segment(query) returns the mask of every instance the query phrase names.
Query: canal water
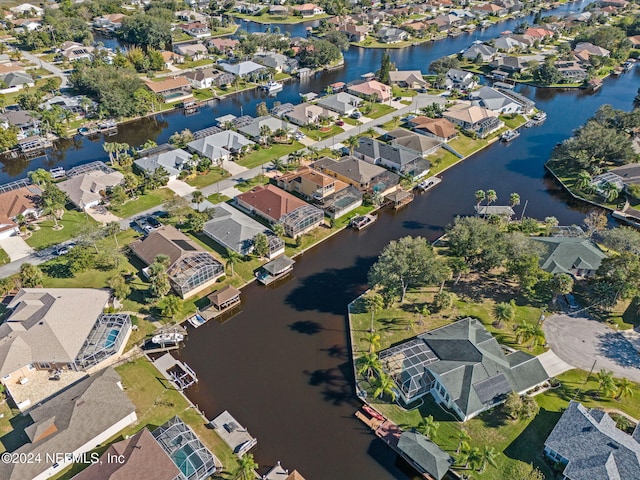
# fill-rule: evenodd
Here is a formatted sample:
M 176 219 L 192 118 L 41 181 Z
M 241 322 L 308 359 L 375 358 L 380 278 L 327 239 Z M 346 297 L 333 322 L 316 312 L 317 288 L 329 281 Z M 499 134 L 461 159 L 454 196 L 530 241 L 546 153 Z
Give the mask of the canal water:
M 363 74 L 379 69 L 383 50 L 351 47 L 344 55 L 345 61 L 344 67 L 330 72 L 320 72 L 309 78 L 287 82 L 283 90 L 270 98 L 266 93 L 256 89 L 231 96 L 201 109 L 198 113 L 186 116 L 179 110 L 135 121 L 120 127 L 118 134 L 110 137 L 85 138 L 80 136 L 57 142 L 55 148 L 49 150 L 45 156 L 29 160 L 0 158 L 0 184 L 26 176 L 27 172 L 41 167 L 48 169 L 58 166 L 68 168 L 96 160 L 106 160 L 107 156 L 102 147 L 104 142 L 125 142 L 133 146 L 141 145 L 150 139 L 159 143 L 166 142 L 174 132 L 187 128 L 194 131 L 213 125 L 216 117 L 228 114 L 255 114 L 257 104 L 264 100 L 270 109 L 274 101 L 300 103 L 300 94 L 311 92 L 322 93 L 329 84 L 340 81 L 353 81 Z M 431 61 L 467 48 L 473 42 L 487 40 L 499 36 L 504 30 L 511 30 L 524 21 L 532 22 L 533 16 L 510 20 L 493 25 L 489 28 L 434 42 L 426 43 L 403 49 L 390 49 L 391 60 L 401 69 L 419 69 L 426 73 Z M 594 0 L 584 0 L 580 2 L 563 4 L 560 8 L 544 13 L 561 15 L 580 10 Z M 307 26 L 313 26 L 314 22 L 292 25 L 279 25 L 282 32 L 289 32 L 291 36 L 305 36 Z M 241 28 L 249 32 L 264 31 L 267 26 L 251 22 L 242 21 Z M 100 37 L 96 39 L 111 49 L 120 46 L 117 39 Z

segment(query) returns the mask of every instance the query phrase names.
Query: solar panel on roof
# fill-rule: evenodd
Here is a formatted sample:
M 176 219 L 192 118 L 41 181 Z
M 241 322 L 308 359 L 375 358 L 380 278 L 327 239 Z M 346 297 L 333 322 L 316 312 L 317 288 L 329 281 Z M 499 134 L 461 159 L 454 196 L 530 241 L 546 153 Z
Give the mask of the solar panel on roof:
M 482 403 L 487 403 L 492 401 L 497 397 L 501 395 L 506 394 L 513 390 L 503 373 L 495 376 L 473 384 L 473 387 Z
M 177 240 L 173 240 L 173 244 L 174 243 L 183 250 L 188 251 L 194 251 L 198 249 L 188 241 L 183 239 L 179 239 Z

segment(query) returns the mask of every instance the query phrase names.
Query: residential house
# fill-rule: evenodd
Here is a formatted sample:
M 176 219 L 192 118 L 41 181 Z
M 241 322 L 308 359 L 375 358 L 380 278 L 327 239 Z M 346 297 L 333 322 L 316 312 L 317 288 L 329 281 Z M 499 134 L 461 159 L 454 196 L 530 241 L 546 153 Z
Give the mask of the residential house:
M 405 88 L 409 88 L 416 89 L 428 87 L 428 83 L 424 79 L 421 70 L 400 71 L 398 70 L 389 71 L 390 83 L 392 85 L 396 85 Z
M 440 480 L 445 476 L 449 469 L 454 464 L 454 459 L 447 453 L 441 449 L 427 437 L 415 431 L 403 431 L 397 441 L 397 448 L 403 458 L 409 462 L 418 471 L 428 476 L 424 478 Z
M 274 105 L 270 111 L 269 111 L 271 115 L 281 118 L 283 117 L 290 112 L 294 110 L 294 108 L 295 108 L 293 104 L 287 102 L 287 103 L 276 105 L 275 103 Z
M 24 439 L 24 444 L 12 452 L 18 458 L 36 458 L 41 460 L 30 462 L 1 462 L 0 467 L 0 477 L 6 480 L 43 480 L 58 474 L 77 459 L 85 455 L 90 458 L 90 452 L 125 428 L 137 421 L 136 409 L 123 390 L 120 376 L 110 367 L 77 383 L 30 411 L 21 424 L 25 426 L 22 431 L 16 431 L 14 437 Z
M 278 130 L 286 132 L 287 137 L 297 129 L 292 124 L 284 120 L 270 116 L 263 116 L 253 119 L 249 124 L 239 128 L 238 131 L 253 141 L 260 142 L 264 135 L 262 131 L 264 127 L 268 128 L 271 134 L 275 134 Z
M 611 169 L 609 172 L 614 174 L 618 176 L 622 181 L 625 187 L 632 185 L 640 184 L 640 163 L 632 163 Z M 639 146 L 637 140 L 634 144 L 636 153 L 640 153 L 640 149 L 636 148 Z
M 306 103 L 302 103 L 295 106 L 284 115 L 286 119 L 295 125 L 304 126 L 311 124 L 318 124 L 323 119 L 327 119 L 333 122 L 340 116 L 337 113 L 333 111 L 318 105 Z
M 298 60 L 294 58 L 290 58 L 282 54 L 274 52 L 258 53 L 253 59 L 253 61 L 266 67 L 273 68 L 276 72 L 291 73 L 295 72 L 298 68 Z
M 270 5 L 269 8 L 269 13 L 270 15 L 283 16 L 288 16 L 289 12 L 289 10 L 287 6 L 283 5 Z
M 266 72 L 266 68 L 262 65 L 256 63 L 252 61 L 246 61 L 233 64 L 225 63 L 221 63 L 220 66 L 227 72 L 232 74 L 243 78 L 254 79 L 261 78 Z
M 175 52 L 174 52 L 164 50 L 160 52 L 162 56 L 164 63 L 164 68 L 167 69 L 178 64 L 183 64 L 185 60 L 183 56 Z
M 419 133 L 435 139 L 441 142 L 445 143 L 458 136 L 458 131 L 455 127 L 455 125 L 445 118 L 431 118 L 424 116 L 418 116 L 408 120 L 408 125 L 415 131 Z
M 181 24 L 177 26 L 185 33 L 195 38 L 202 38 L 209 37 L 211 34 L 208 24 L 198 21 L 185 24 Z
M 341 115 L 349 115 L 356 111 L 362 104 L 363 100 L 358 97 L 345 92 L 340 92 L 335 94 L 322 97 L 318 100 L 317 104 L 325 108 L 336 112 Z
M 76 115 L 83 115 L 87 112 L 93 111 L 97 108 L 97 103 L 88 99 L 88 98 L 81 95 L 70 96 L 66 94 L 56 95 L 45 101 L 40 104 L 39 107 L 46 110 L 49 110 L 55 106 L 59 107 Z
M 446 31 L 452 28 L 461 26 L 466 22 L 463 18 L 450 14 L 443 14 L 437 16 L 433 19 L 426 22 L 429 24 L 435 24 L 439 32 L 440 31 Z
M 171 225 L 165 225 L 151 232 L 143 239 L 131 243 L 131 251 L 148 266 L 153 264 L 158 255 L 164 255 L 169 257 L 167 272 L 172 289 L 182 298 L 190 297 L 214 284 L 224 273 L 224 266 L 209 252 L 205 250 L 201 246 Z
M 39 18 L 21 18 L 17 19 L 11 21 L 15 31 L 19 32 L 21 30 L 23 32 L 33 32 L 40 29 L 42 26 L 42 20 Z
M 44 9 L 29 3 L 24 3 L 19 5 L 9 8 L 9 11 L 16 17 L 33 16 L 38 17 L 42 17 L 43 13 L 44 13 Z
M 430 162 L 422 158 L 422 154 L 418 151 L 401 146 L 395 145 L 390 145 L 368 137 L 360 137 L 359 144 L 353 151 L 353 156 L 359 159 L 366 161 L 375 165 L 381 165 L 403 175 L 407 175 L 416 180 L 427 175 L 431 166 Z
M 96 162 L 101 165 L 90 171 L 82 170 L 77 172 L 73 169 L 67 172 L 67 179 L 57 184 L 58 188 L 64 192 L 72 203 L 79 209 L 84 210 L 91 208 L 101 203 L 106 197 L 107 192 L 116 185 L 121 185 L 124 179 L 123 174 L 108 167 L 101 162 Z
M 232 130 L 225 130 L 220 132 L 204 137 L 205 145 L 209 145 L 213 148 L 218 148 L 229 152 L 234 155 L 239 154 L 255 143 L 241 134 Z
M 607 480 L 640 478 L 640 429 L 637 425 L 630 435 L 617 428 L 616 421 L 604 411 L 596 408 L 589 409 L 572 399 L 544 443 L 544 454 L 557 466 L 565 480 L 585 480 L 598 479 Z
M 221 203 L 213 206 L 213 217 L 204 224 L 203 233 L 225 248 L 229 249 L 241 255 L 250 255 L 254 249 L 254 240 L 257 234 L 265 234 L 268 240 L 269 248 L 268 258 L 272 259 L 284 253 L 285 249 L 284 241 L 275 235 L 272 231 L 239 210 L 226 203 Z
M 312 17 L 312 16 L 324 14 L 326 12 L 319 6 L 314 4 L 310 4 L 305 4 L 299 5 L 292 7 L 295 11 L 299 12 L 302 17 Z
M 586 69 L 582 66 L 580 62 L 576 61 L 569 61 L 562 60 L 554 62 L 554 65 L 557 69 L 563 79 L 573 82 L 578 83 L 583 81 L 588 78 L 588 73 Z
M 346 156 L 337 161 L 327 157 L 323 157 L 311 165 L 314 169 L 318 170 L 343 182 L 353 186 L 362 192 L 372 193 L 384 196 L 395 191 L 398 187 L 400 182 L 400 176 L 379 166 L 352 156 Z
M 446 110 L 443 115 L 448 120 L 466 130 L 475 132 L 479 136 L 483 138 L 504 126 L 504 124 L 498 117 L 497 113 L 482 107 L 475 105 L 467 106 L 463 104 L 458 104 Z
M 511 52 L 515 50 L 523 50 L 527 48 L 529 44 L 518 39 L 515 36 L 509 35 L 507 36 L 501 36 L 494 40 L 494 46 L 498 51 L 505 52 Z
M 523 33 L 528 36 L 534 38 L 534 40 L 542 40 L 548 37 L 554 37 L 554 32 L 546 28 L 540 27 L 528 27 Z
M 207 23 L 207 15 L 198 12 L 194 10 L 189 9 L 187 10 L 182 10 L 174 12 L 175 17 L 179 20 L 187 22 L 198 22 Z
M 523 106 L 514 99 L 501 91 L 491 87 L 483 86 L 478 90 L 470 93 L 469 97 L 472 102 L 472 105 L 477 105 L 501 114 L 508 114 L 523 113 Z
M 499 6 L 503 7 L 507 9 L 509 13 L 513 13 L 520 12 L 525 5 L 519 0 L 494 0 L 493 3 Z
M 91 60 L 93 56 L 94 47 L 88 46 L 83 45 L 77 42 L 67 41 L 60 46 L 59 52 L 61 56 L 65 59 L 69 61 L 84 60 Z
M 360 25 L 352 23 L 347 23 L 338 27 L 338 31 L 345 34 L 351 42 L 361 42 L 365 40 L 367 36 L 372 30 L 371 25 L 367 24 Z
M 17 406 L 22 412 L 68 385 L 68 378 L 77 380 L 87 373 L 98 370 L 105 362 L 122 354 L 131 331 L 131 321 L 128 314 L 104 314 L 103 310 L 107 307 L 111 294 L 108 290 L 83 288 L 22 288 L 6 306 L 8 311 L 6 319 L 0 326 L 0 382 L 4 385 Z M 52 369 L 59 370 L 59 383 L 51 385 L 47 373 Z M 29 392 L 21 391 L 20 387 L 30 382 L 36 385 L 44 381 L 42 388 L 32 388 Z
M 16 217 L 22 216 L 30 220 L 38 219 L 41 213 L 41 200 L 42 190 L 37 186 L 23 182 L 13 184 L 18 188 L 8 189 L 6 186 L 2 188 L 0 195 L 0 238 L 6 238 L 18 234 L 19 230 L 16 221 Z
M 497 52 L 496 48 L 490 46 L 485 44 L 477 44 L 470 47 L 462 54 L 463 58 L 468 60 L 475 61 L 479 57 L 483 63 L 488 63 L 493 59 Z
M 165 103 L 171 103 L 184 100 L 191 97 L 192 86 L 188 79 L 183 76 L 178 76 L 171 78 L 163 78 L 162 80 L 156 81 L 149 80 L 145 82 L 145 85 L 154 93 L 163 97 Z
M 126 15 L 118 13 L 112 14 L 107 14 L 99 16 L 93 18 L 93 24 L 95 28 L 101 28 L 112 32 L 121 28 L 123 19 L 126 18 Z
M 295 238 L 319 226 L 324 220 L 324 214 L 321 210 L 284 191 L 273 185 L 257 186 L 250 190 L 235 197 L 235 201 L 237 206 L 251 214 L 257 215 L 272 224 L 280 223 L 284 226 L 286 234 L 291 238 Z
M 462 90 L 469 90 L 474 88 L 478 83 L 474 80 L 474 75 L 473 73 L 457 69 L 451 68 L 446 73 L 445 87 L 449 90 L 455 89 Z
M 217 138 L 212 135 L 199 138 L 187 144 L 187 150 L 202 157 L 211 159 L 214 165 L 223 165 L 224 162 L 231 160 L 231 153 L 223 147 L 218 145 Z
M 5 109 L 4 113 L 0 113 L 0 122 L 8 126 L 15 126 L 18 130 L 18 138 L 24 138 L 31 135 L 35 135 L 39 134 L 39 121 L 31 113 L 25 110 L 13 110 Z
M 175 149 L 168 151 L 164 151 L 140 158 L 134 161 L 134 165 L 142 172 L 146 175 L 151 175 L 159 168 L 163 168 L 167 173 L 170 180 L 175 180 L 183 169 L 190 165 L 192 161 L 192 155 L 181 149 Z
M 469 317 L 417 336 L 380 352 L 379 357 L 384 370 L 394 381 L 399 398 L 405 404 L 410 404 L 430 393 L 436 402 L 453 411 L 461 421 L 466 421 L 503 402 L 509 393 L 523 394 L 547 381 L 549 377 L 538 358 L 523 351 L 516 351 L 506 354 L 503 348 L 478 319 Z
M 0 74 L 0 82 L 7 86 L 4 88 L 0 89 L 0 93 L 6 94 L 18 91 L 25 87 L 34 87 L 35 83 L 34 79 L 30 75 L 23 71 L 14 71 L 11 72 Z
M 405 41 L 409 39 L 409 33 L 401 29 L 393 27 L 383 27 L 377 32 L 376 36 L 381 43 L 386 43 L 390 44 L 397 43 Z
M 509 13 L 508 9 L 493 3 L 484 3 L 486 4 L 477 5 L 471 8 L 471 12 L 480 17 L 492 16 L 499 17 L 504 17 Z
M 603 7 L 611 6 L 617 8 L 623 9 L 627 7 L 629 3 L 627 0 L 600 0 L 600 5 Z
M 583 237 L 532 237 L 532 239 L 542 244 L 545 248 L 545 252 L 540 258 L 540 268 L 551 274 L 565 273 L 571 275 L 577 279 L 594 276 L 606 256 L 591 240 Z
M 241 43 L 237 40 L 228 38 L 221 37 L 223 38 L 213 38 L 207 41 L 206 45 L 217 53 L 222 54 L 229 54 L 233 52 L 237 46 Z
M 521 73 L 528 69 L 529 62 L 532 60 L 538 61 L 538 57 L 512 56 L 497 56 L 490 64 L 490 66 L 495 69 L 499 69 L 502 71 L 510 73 L 516 72 Z
M 187 79 L 193 88 L 198 89 L 208 89 L 214 87 L 221 87 L 224 85 L 228 85 L 233 83 L 235 76 L 230 73 L 211 68 L 204 68 L 191 71 L 184 74 L 182 76 Z
M 174 51 L 179 54 L 185 57 L 188 57 L 195 61 L 207 58 L 209 55 L 208 49 L 204 45 L 200 43 L 196 43 L 194 44 L 180 44 L 174 45 Z
M 577 60 L 584 64 L 591 65 L 590 57 L 595 55 L 601 57 L 609 57 L 610 51 L 601 47 L 592 44 L 588 42 L 579 42 L 575 47 L 572 53 L 573 53 Z
M 145 427 L 132 436 L 111 444 L 95 463 L 93 463 L 72 478 L 75 480 L 109 480 L 143 478 L 152 478 L 156 480 L 174 480 L 184 478 L 181 471 L 156 440 L 149 430 Z
M 403 128 L 397 128 L 387 132 L 385 136 L 390 142 L 391 146 L 401 147 L 419 152 L 424 157 L 434 153 L 441 147 L 443 142 L 427 136 L 412 132 Z
M 640 48 L 640 35 L 637 35 L 633 36 L 627 37 L 633 48 L 637 49 Z
M 348 86 L 347 91 L 352 94 L 363 98 L 366 100 L 372 99 L 379 102 L 385 102 L 390 100 L 392 96 L 392 91 L 390 87 L 376 80 L 363 81 L 364 82 Z

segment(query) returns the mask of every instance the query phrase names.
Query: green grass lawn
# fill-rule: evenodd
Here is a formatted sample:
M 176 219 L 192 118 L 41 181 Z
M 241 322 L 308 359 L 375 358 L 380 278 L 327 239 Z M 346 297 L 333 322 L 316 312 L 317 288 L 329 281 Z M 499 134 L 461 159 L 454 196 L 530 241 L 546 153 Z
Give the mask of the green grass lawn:
M 245 192 L 249 190 L 258 185 L 265 185 L 269 183 L 269 178 L 266 176 L 261 174 L 252 178 L 239 183 L 234 187 L 241 191 Z
M 460 161 L 462 160 L 452 153 L 448 151 L 441 147 L 437 152 L 426 157 L 431 161 L 432 165 L 430 172 L 431 175 L 434 175 L 450 167 Z
M 267 148 L 261 148 L 250 153 L 240 160 L 237 161 L 238 164 L 248 168 L 252 168 L 289 154 L 290 153 L 299 150 L 305 147 L 299 142 L 295 141 L 291 144 L 273 144 Z
M 193 177 L 186 180 L 186 183 L 196 188 L 201 188 L 210 185 L 219 181 L 229 176 L 228 172 L 227 172 L 219 167 L 212 167 L 207 173 L 201 174 L 197 174 Z
M 177 65 L 177 68 L 184 70 L 185 69 L 189 69 L 204 66 L 211 65 L 215 62 L 209 58 L 205 58 L 198 60 L 185 62 Z
M 209 196 L 207 198 L 208 201 L 215 205 L 216 204 L 230 201 L 232 199 L 220 193 L 216 193 Z
M 395 97 L 412 97 L 416 96 L 418 92 L 416 90 L 407 88 L 402 88 L 396 85 L 395 85 L 393 86 L 392 87 L 392 95 Z
M 138 196 L 136 200 L 131 200 L 118 208 L 112 208 L 113 213 L 122 218 L 128 218 L 138 213 L 154 207 L 159 206 L 170 199 L 174 197 L 174 192 L 166 188 L 160 188 Z
M 276 81 L 284 80 L 292 77 L 290 76 L 292 75 L 282 72 L 278 72 L 274 75 L 273 79 Z
M 2 249 L 0 249 L 0 264 L 5 264 L 10 262 L 10 258 L 8 254 Z
M 512 116 L 501 116 L 500 118 L 505 124 L 509 129 L 514 129 L 519 127 L 525 123 L 526 123 L 524 116 L 520 115 L 518 115 L 513 118 L 510 117 Z
M 300 129 L 305 135 L 311 139 L 320 141 L 334 136 L 345 131 L 337 125 L 334 124 L 327 127 L 328 128 L 327 132 L 320 129 L 311 128 L 307 127 L 301 127 Z
M 612 202 L 607 202 L 605 198 L 595 193 L 586 192 L 578 188 L 577 184 L 578 184 L 580 170 L 573 168 L 566 164 L 558 161 L 550 160 L 546 165 L 562 182 L 567 189 L 572 193 L 577 196 L 612 209 L 616 209 L 619 199 L 617 199 Z
M 122 382 L 127 395 L 136 406 L 138 421 L 124 430 L 108 442 L 119 441 L 138 432 L 142 428 L 147 427 L 153 429 L 177 415 L 188 425 L 192 428 L 204 445 L 210 449 L 222 463 L 224 467 L 220 476 L 213 476 L 214 479 L 229 478 L 227 472 L 233 471 L 237 465 L 237 458 L 230 449 L 213 430 L 207 427 L 205 419 L 194 409 L 190 405 L 186 399 L 168 383 L 148 360 L 142 358 L 130 363 L 124 364 L 116 369 L 122 378 Z M 56 478 L 61 479 L 70 479 L 88 464 L 75 464 Z M 107 442 L 99 451 L 106 450 Z
M 214 97 L 213 93 L 211 89 L 201 89 L 197 90 L 193 90 L 192 93 L 193 95 L 196 99 L 201 101 L 208 100 Z
M 394 112 L 395 108 L 391 107 L 391 106 L 379 103 L 374 103 L 370 111 L 367 114 L 367 107 L 363 107 L 361 110 L 363 114 L 368 118 L 375 119 L 379 118 L 387 114 Z
M 346 116 L 341 118 L 345 123 L 353 126 L 357 126 L 359 122 L 359 120 L 351 118 L 351 117 Z
M 40 229 L 32 232 L 32 235 L 25 241 L 32 247 L 37 250 L 52 246 L 79 236 L 85 229 L 87 225 L 97 223 L 91 217 L 82 212 L 75 210 L 65 210 L 62 219 L 57 222 L 65 227 L 60 230 L 53 230 L 55 224 L 53 220 L 48 218 L 45 220 L 38 222 Z
M 449 144 L 454 150 L 466 157 L 486 146 L 488 142 L 486 139 L 473 139 L 461 133 L 458 137 L 450 141 Z
M 231 35 L 237 31 L 239 27 L 239 25 L 237 24 L 233 24 L 226 27 L 216 27 L 211 29 L 211 37 L 219 37 L 224 36 Z

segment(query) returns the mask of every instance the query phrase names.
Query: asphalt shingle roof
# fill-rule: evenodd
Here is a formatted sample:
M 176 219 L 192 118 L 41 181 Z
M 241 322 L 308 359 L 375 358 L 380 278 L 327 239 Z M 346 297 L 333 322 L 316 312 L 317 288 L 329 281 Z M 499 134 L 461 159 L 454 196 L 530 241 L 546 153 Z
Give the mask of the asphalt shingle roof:
M 415 432 L 404 431 L 401 435 L 398 442 L 398 448 L 432 477 L 438 480 L 442 479 L 453 463 L 453 459 L 449 454 L 445 452 L 423 435 Z
M 587 270 L 597 270 L 606 255 L 594 244 L 590 240 L 583 237 L 533 237 L 533 240 L 543 243 L 547 248 L 546 253 L 542 256 L 540 265 L 542 269 L 550 273 L 563 273 L 572 274 L 572 270 L 577 268 Z

